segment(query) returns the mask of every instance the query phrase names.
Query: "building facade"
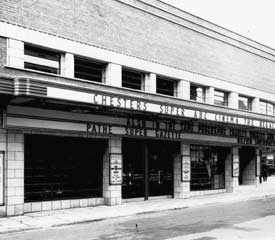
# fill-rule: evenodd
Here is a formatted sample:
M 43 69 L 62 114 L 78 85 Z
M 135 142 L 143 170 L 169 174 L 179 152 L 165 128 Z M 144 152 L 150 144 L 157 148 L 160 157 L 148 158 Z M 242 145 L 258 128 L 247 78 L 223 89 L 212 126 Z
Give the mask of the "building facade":
M 0 14 L 0 124 L 0 216 L 18 215 L 30 212 L 101 205 L 116 205 L 125 202 L 170 197 L 183 199 L 199 195 L 239 191 L 246 185 L 255 186 L 259 184 L 262 159 L 274 159 L 275 137 L 275 50 L 157 0 L 96 0 L 92 1 L 76 0 L 37 1 L 29 0 L 11 1 L 1 1 Z

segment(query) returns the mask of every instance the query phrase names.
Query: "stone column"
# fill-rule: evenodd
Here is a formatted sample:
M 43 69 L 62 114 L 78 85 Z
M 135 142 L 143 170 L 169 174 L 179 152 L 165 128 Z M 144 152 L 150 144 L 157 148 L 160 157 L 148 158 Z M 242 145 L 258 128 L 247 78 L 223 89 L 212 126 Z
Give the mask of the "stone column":
M 106 68 L 105 73 L 105 80 L 104 82 L 108 85 L 114 86 L 117 87 L 121 87 L 122 85 L 122 66 L 114 63 L 109 63 Z
M 206 103 L 209 104 L 214 104 L 214 87 L 210 87 L 206 89 Z
M 7 209 L 7 216 L 19 215 L 24 213 L 24 134 L 19 132 L 13 131 L 8 131 L 7 136 L 7 143 L 6 162 L 5 191 L 6 193 L 5 197 L 5 201 Z
M 253 98 L 252 103 L 252 111 L 258 113 L 260 112 L 260 99 L 256 97 L 257 98 Z
M 144 87 L 145 92 L 154 93 L 156 93 L 156 74 L 152 73 L 149 73 L 145 75 L 145 81 L 144 86 L 145 88 Z
M 8 39 L 7 42 L 7 64 L 10 66 L 18 68 L 24 68 L 24 42 L 13 39 Z
M 0 215 L 1 217 L 6 216 L 6 209 L 4 196 L 6 195 L 6 190 L 4 186 L 5 181 L 4 180 L 4 176 L 8 175 L 7 174 L 7 172 L 6 168 L 2 169 L 1 168 L 0 177 L 0 198 L 0 202 L 1 206 L 3 204 L 5 205 L 2 207 L 0 207 Z M 2 129 L 0 129 L 0 149 L 1 153 L 4 153 L 4 158 L 3 160 L 4 166 L 0 166 L 3 167 L 5 166 L 7 153 L 6 149 L 7 145 L 7 135 L 6 130 Z
M 228 192 L 233 192 L 238 188 L 239 184 L 238 178 L 239 174 L 239 157 L 238 148 L 236 147 L 232 147 L 232 150 L 230 155 L 229 153 L 225 161 L 225 187 L 227 191 Z M 234 170 L 233 168 L 234 166 Z
M 74 78 L 74 55 L 70 53 L 64 53 L 66 54 L 62 54 L 61 59 L 61 67 L 60 65 L 61 71 L 61 75 L 65 77 L 72 78 Z
M 190 195 L 190 182 L 191 172 L 190 151 L 190 144 L 188 144 L 181 142 L 181 154 L 176 156 L 174 160 L 174 198 L 188 198 Z M 185 180 L 183 179 L 182 179 L 183 176 L 187 176 L 189 178 Z M 181 172 L 183 171 L 181 170 L 186 170 L 186 172 Z M 187 173 L 188 169 L 190 173 Z M 184 166 L 181 165 L 184 164 Z
M 176 96 L 179 98 L 187 100 L 190 100 L 190 82 L 184 80 L 180 80 L 177 85 Z
M 228 107 L 231 108 L 237 109 L 239 108 L 238 103 L 238 93 L 234 92 L 230 92 L 228 98 Z
M 122 142 L 121 138 L 117 137 L 112 137 L 114 138 L 110 138 L 108 143 L 108 147 L 105 152 L 103 159 L 103 193 L 104 201 L 105 205 L 116 205 L 121 204 L 122 200 L 122 184 L 116 184 L 112 185 L 111 183 L 110 174 L 110 163 L 113 159 L 114 162 L 117 158 L 118 159 L 122 160 Z M 122 161 L 120 165 L 121 169 L 121 181 L 122 179 Z

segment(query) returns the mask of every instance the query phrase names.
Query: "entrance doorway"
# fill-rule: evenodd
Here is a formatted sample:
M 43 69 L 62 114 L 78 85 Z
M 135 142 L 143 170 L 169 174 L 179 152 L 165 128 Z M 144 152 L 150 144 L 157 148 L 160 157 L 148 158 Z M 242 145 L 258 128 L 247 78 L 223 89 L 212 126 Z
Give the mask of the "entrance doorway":
M 239 175 L 239 185 L 249 185 L 254 184 L 256 177 L 255 173 L 256 157 L 255 148 L 251 147 L 241 147 L 239 150 Z
M 125 198 L 137 198 L 142 197 L 146 200 L 150 197 L 156 196 L 173 195 L 173 161 L 175 154 L 179 154 L 179 144 L 176 142 L 152 141 L 125 139 L 123 142 L 123 174 L 122 197 Z

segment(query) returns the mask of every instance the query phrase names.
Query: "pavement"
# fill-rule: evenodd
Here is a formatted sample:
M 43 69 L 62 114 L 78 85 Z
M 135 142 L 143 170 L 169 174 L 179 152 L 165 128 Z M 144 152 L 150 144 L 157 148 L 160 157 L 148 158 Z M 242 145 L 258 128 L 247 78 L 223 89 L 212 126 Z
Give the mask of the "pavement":
M 201 206 L 209 204 L 228 203 L 260 199 L 275 196 L 275 178 L 269 178 L 268 181 L 256 186 L 244 186 L 239 188 L 239 190 L 233 193 L 224 193 L 202 196 L 193 197 L 188 199 L 165 199 L 126 203 L 115 206 L 102 206 L 79 208 L 42 212 L 29 213 L 21 216 L 19 216 L 0 218 L 0 234 L 10 233 L 23 231 L 43 229 L 48 228 L 97 221 L 113 218 L 124 217 L 133 215 L 172 210 Z

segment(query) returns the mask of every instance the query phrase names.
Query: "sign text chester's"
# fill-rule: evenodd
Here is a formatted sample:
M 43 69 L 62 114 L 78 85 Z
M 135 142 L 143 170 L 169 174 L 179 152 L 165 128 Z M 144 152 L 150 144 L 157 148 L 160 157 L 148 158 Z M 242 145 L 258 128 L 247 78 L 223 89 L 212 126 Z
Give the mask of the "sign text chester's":
M 189 108 L 185 108 L 181 106 L 168 104 L 162 104 L 152 101 L 144 101 L 132 98 L 116 96 L 110 96 L 112 95 L 76 91 L 56 88 L 54 87 L 47 87 L 47 96 L 49 97 L 74 101 L 84 102 L 93 104 L 133 110 L 151 112 L 161 114 L 190 118 L 200 119 L 209 121 L 218 122 L 248 126 L 261 128 L 268 129 L 275 129 L 275 122 L 265 121 L 243 117 L 236 116 L 219 113 L 208 112 Z

